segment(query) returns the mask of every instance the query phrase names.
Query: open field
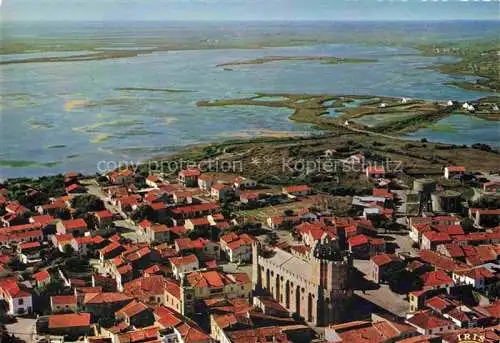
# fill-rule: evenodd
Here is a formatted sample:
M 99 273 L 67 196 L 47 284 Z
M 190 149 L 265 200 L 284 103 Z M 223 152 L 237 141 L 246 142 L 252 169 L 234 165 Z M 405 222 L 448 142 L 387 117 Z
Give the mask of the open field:
M 270 217 L 283 215 L 284 212 L 288 210 L 293 211 L 294 214 L 296 211 L 305 208 L 309 208 L 315 205 L 315 196 L 311 196 L 303 200 L 284 204 L 248 210 L 243 210 L 236 213 L 236 215 L 248 218 L 251 217 L 255 217 L 262 222 L 266 222 L 267 218 Z
M 247 140 L 233 140 L 222 143 L 193 146 L 172 155 L 161 157 L 162 162 L 168 165 L 169 161 L 184 160 L 199 162 L 202 167 L 205 161 L 211 161 L 212 165 L 216 165 L 215 161 L 222 161 L 227 164 L 237 166 L 235 171 L 265 184 L 274 185 L 284 185 L 306 183 L 319 185 L 318 190 L 329 192 L 335 188 L 335 195 L 358 194 L 371 190 L 372 184 L 368 183 L 365 177 L 357 172 L 346 171 L 334 162 L 357 152 L 363 152 L 372 159 L 386 163 L 391 163 L 390 168 L 399 170 L 409 178 L 420 173 L 442 175 L 442 168 L 447 165 L 463 165 L 468 171 L 499 172 L 500 154 L 468 147 L 425 142 L 407 141 L 381 136 L 372 135 L 368 132 L 354 132 L 338 127 L 338 129 L 321 136 L 308 137 L 262 138 Z M 325 150 L 335 150 L 334 156 L 325 157 Z M 309 162 L 312 168 L 303 168 Z M 334 168 L 325 170 L 325 166 L 332 167 L 331 162 Z

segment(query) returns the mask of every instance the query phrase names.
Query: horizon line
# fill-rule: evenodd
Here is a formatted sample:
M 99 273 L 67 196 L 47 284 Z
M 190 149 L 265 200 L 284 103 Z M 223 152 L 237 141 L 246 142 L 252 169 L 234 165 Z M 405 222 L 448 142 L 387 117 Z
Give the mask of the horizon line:
M 43 23 L 66 22 L 97 22 L 101 23 L 106 22 L 208 22 L 206 23 L 215 22 L 279 22 L 445 22 L 468 21 L 482 21 L 499 22 L 498 19 L 492 18 L 473 18 L 441 19 L 397 19 L 393 18 L 387 19 L 136 19 L 108 19 L 104 20 L 88 19 L 58 19 L 54 20 L 38 19 L 28 20 L 3 18 L 0 13 L 1 22 L 22 22 L 26 23 L 35 22 Z

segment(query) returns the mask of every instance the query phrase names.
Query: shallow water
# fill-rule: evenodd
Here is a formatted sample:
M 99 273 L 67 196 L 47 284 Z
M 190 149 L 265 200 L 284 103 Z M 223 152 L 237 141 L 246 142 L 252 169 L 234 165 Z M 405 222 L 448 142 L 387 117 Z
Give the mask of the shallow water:
M 356 45 L 330 44 L 302 47 L 251 49 L 202 50 L 162 52 L 130 58 L 81 62 L 30 63 L 0 66 L 0 71 L 3 77 L 0 139 L 0 178 L 37 175 L 75 170 L 91 173 L 96 172 L 96 163 L 101 160 L 143 160 L 153 156 L 173 151 L 186 145 L 219 140 L 245 130 L 312 131 L 309 125 L 298 124 L 287 120 L 292 110 L 254 106 L 197 107 L 195 102 L 206 99 L 253 97 L 256 92 L 379 95 L 442 100 L 471 100 L 487 95 L 444 85 L 447 81 L 458 79 L 423 67 L 429 67 L 444 58 L 422 57 L 413 49 Z M 217 64 L 269 56 L 334 56 L 348 58 L 376 58 L 378 62 L 354 64 L 326 64 L 315 61 L 283 61 L 279 63 L 240 66 L 229 72 L 216 67 Z M 487 143 L 493 141 L 492 126 L 490 122 L 469 132 L 465 141 L 462 135 L 420 131 L 414 137 L 429 134 L 432 139 L 465 143 L 476 140 Z M 115 89 L 124 87 L 190 90 L 194 92 L 121 92 Z M 3 161 L 32 161 L 29 163 L 1 163 Z M 55 150 L 47 146 L 61 146 Z
M 500 147 L 500 122 L 488 121 L 480 118 L 459 114 L 455 114 L 441 120 L 435 124 L 427 128 L 421 129 L 406 136 L 412 139 L 418 139 L 425 138 L 430 141 L 437 142 L 442 142 L 451 144 L 462 145 L 464 144 L 469 145 L 476 143 L 484 143 L 493 146 Z

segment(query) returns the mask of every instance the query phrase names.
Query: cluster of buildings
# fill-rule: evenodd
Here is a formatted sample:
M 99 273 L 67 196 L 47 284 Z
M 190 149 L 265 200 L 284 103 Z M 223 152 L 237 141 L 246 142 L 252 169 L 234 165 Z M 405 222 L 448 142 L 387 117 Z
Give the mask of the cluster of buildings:
M 464 208 L 442 195 L 436 181 L 417 180 L 406 192 L 391 191 L 392 176 L 381 166 L 367 166 L 360 175 L 374 185 L 371 194 L 352 197 L 353 216 L 340 216 L 312 205 L 318 195 L 310 185 L 293 185 L 282 187 L 263 186 L 245 176 L 217 173 L 205 173 L 195 167 L 180 171 L 175 180 L 154 174 L 142 179 L 128 168 L 106 174 L 106 182 L 84 178 L 76 173 L 68 173 L 64 181 L 65 194 L 46 199 L 37 195 L 38 190 L 27 186 L 23 199 L 45 199 L 23 203 L 10 197 L 9 184 L 0 185 L 1 226 L 0 231 L 0 298 L 5 304 L 5 312 L 12 316 L 37 316 L 34 336 L 70 340 L 83 339 L 87 342 L 225 342 L 455 342 L 452 338 L 468 330 L 492 342 L 498 341 L 500 278 L 500 233 L 498 209 Z M 353 318 L 360 289 L 355 280 L 361 264 L 368 266 L 364 276 L 366 280 L 394 294 L 399 274 L 413 281 L 402 296 L 409 307 L 404 316 L 373 315 L 369 318 Z M 237 211 L 281 209 L 259 217 L 229 215 L 225 209 L 229 202 Z M 443 180 L 459 181 L 464 176 L 465 168 L 450 166 L 443 169 Z M 75 204 L 77 197 L 103 203 L 98 209 L 83 213 Z M 401 225 L 397 239 L 380 226 L 381 222 Z M 488 181 L 480 192 L 496 194 L 495 181 Z M 68 260 L 87 265 L 81 271 L 66 264 Z M 349 158 L 364 164 L 364 155 L 356 154 Z M 280 234 L 276 242 L 270 242 L 268 237 Z M 400 212 L 401 203 L 412 210 Z M 471 225 L 462 225 L 467 217 Z

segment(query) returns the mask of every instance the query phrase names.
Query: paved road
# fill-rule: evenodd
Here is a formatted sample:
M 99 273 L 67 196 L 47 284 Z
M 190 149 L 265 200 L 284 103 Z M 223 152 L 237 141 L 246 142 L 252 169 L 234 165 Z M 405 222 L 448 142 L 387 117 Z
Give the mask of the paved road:
M 9 333 L 28 343 L 34 342 L 35 330 L 36 319 L 22 318 L 18 318 L 16 323 L 6 325 L 6 328 Z
M 378 306 L 399 317 L 404 317 L 409 309 L 409 303 L 405 301 L 404 296 L 395 293 L 391 291 L 388 285 L 382 284 L 379 289 L 362 291 L 355 291 L 355 294 L 364 299 Z M 365 275 L 365 279 L 370 279 L 366 276 L 369 274 L 369 261 L 365 260 L 360 260 L 354 259 L 354 266 Z

